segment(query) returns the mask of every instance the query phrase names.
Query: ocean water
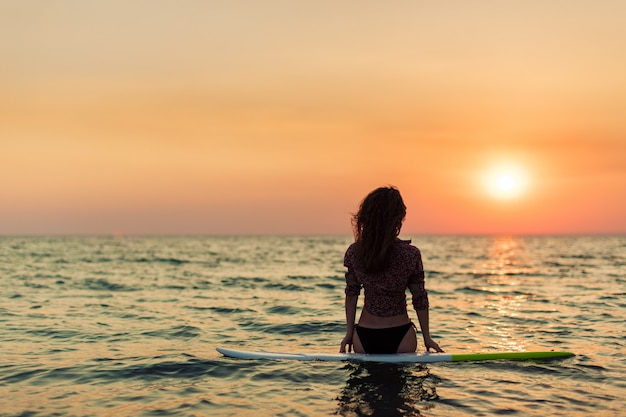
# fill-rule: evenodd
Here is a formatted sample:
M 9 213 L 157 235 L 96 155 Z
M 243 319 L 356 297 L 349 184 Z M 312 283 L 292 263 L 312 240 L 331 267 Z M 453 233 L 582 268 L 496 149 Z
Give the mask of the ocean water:
M 407 416 L 617 416 L 626 414 L 626 237 L 488 237 L 408 236 L 422 249 L 430 298 L 432 335 L 447 352 L 566 350 L 577 354 L 572 358 L 544 361 L 413 364 L 409 365 L 330 362 L 247 361 L 225 358 L 214 350 L 218 346 L 263 350 L 336 352 L 344 333 L 342 257 L 350 237 L 0 237 L 0 415 L 7 416 Z

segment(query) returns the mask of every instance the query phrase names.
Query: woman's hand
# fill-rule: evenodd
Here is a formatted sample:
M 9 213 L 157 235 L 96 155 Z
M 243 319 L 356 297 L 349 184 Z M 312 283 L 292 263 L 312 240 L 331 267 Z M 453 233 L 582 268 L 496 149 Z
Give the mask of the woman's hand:
M 352 344 L 353 346 L 352 338 L 352 334 L 347 334 L 341 342 L 340 351 L 340 353 L 346 353 L 346 348 L 347 346 L 347 351 L 348 353 L 352 352 Z
M 439 346 L 436 342 L 429 337 L 424 337 L 424 344 L 426 348 L 426 351 L 429 352 L 431 348 L 436 352 L 441 353 L 445 352 Z

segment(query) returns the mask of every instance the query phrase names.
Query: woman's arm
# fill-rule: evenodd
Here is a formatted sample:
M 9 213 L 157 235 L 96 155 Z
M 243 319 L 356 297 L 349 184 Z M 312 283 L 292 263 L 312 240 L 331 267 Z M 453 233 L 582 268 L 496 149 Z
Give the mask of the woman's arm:
M 412 304 L 417 314 L 424 341 L 426 351 L 430 351 L 431 348 L 438 352 L 443 352 L 443 351 L 436 342 L 434 342 L 430 336 L 429 321 L 429 303 L 428 294 L 425 285 L 425 277 L 421 254 L 418 248 L 416 259 L 416 272 L 409 279 L 408 287 L 412 295 Z
M 430 337 L 429 326 L 429 309 L 423 310 L 416 310 L 419 322 L 425 345 L 426 351 L 430 351 L 431 348 L 438 352 L 444 352 L 435 341 Z
M 344 338 L 341 343 L 340 353 L 346 353 L 346 345 L 348 353 L 352 351 L 352 342 L 356 313 L 358 299 L 359 295 L 346 295 L 345 298 L 346 329 L 346 334 Z

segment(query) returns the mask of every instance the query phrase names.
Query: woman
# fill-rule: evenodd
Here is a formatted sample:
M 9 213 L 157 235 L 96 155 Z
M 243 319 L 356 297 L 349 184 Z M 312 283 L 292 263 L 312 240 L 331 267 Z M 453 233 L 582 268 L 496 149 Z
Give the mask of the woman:
M 420 251 L 408 241 L 397 239 L 406 214 L 406 207 L 398 190 L 394 187 L 382 187 L 371 192 L 362 202 L 358 212 L 353 218 L 355 241 L 346 251 L 344 264 L 348 269 L 346 273 L 345 304 L 347 327 L 346 335 L 341 343 L 340 352 L 353 351 L 359 353 L 404 353 L 415 352 L 417 348 L 417 340 L 415 327 L 409 318 L 406 306 L 406 288 L 412 293 L 412 304 L 416 311 L 427 351 L 443 352 L 436 342 L 431 339 L 429 329 L 429 306 L 428 297 L 424 284 L 424 274 Z M 356 308 L 361 287 L 364 287 L 365 297 L 364 305 L 357 325 L 355 325 Z

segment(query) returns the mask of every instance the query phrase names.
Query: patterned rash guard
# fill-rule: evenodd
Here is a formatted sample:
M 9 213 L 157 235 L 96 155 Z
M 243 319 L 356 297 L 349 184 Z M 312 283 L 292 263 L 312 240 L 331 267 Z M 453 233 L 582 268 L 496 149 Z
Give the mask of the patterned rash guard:
M 345 294 L 349 296 L 358 296 L 362 287 L 364 288 L 365 297 L 364 308 L 373 315 L 381 317 L 389 317 L 407 313 L 406 302 L 406 289 L 408 288 L 412 295 L 412 304 L 417 311 L 429 309 L 428 295 L 424 283 L 424 273 L 420 250 L 409 242 L 397 239 L 391 249 L 388 266 L 382 271 L 374 273 L 366 273 L 356 260 L 354 244 L 350 245 L 345 254 L 344 263 L 348 270 L 345 275 L 346 281 Z

